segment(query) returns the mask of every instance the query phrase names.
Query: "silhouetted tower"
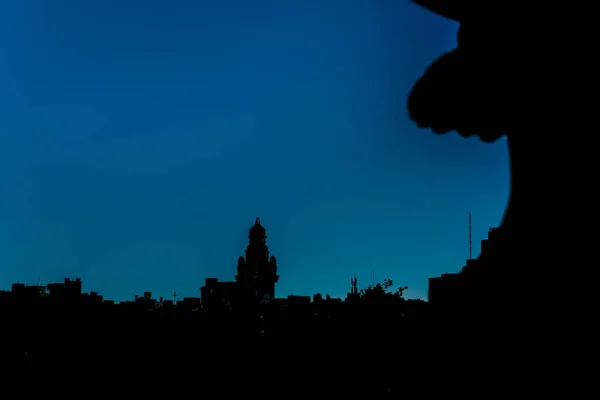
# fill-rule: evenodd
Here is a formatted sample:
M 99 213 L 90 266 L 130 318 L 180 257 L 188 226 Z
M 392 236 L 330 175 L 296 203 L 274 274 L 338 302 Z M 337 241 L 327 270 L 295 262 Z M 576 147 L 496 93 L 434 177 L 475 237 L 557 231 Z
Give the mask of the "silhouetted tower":
M 275 284 L 278 280 L 277 269 L 277 263 L 274 256 L 269 257 L 270 253 L 266 244 L 266 230 L 260 223 L 260 219 L 256 218 L 254 226 L 251 227 L 249 233 L 249 243 L 246 250 L 246 257 L 240 257 L 238 260 L 238 269 L 236 279 L 240 287 L 242 296 L 254 298 L 258 300 L 269 300 L 275 298 Z
M 357 283 L 357 279 L 355 275 L 352 279 L 351 277 L 351 294 L 354 295 L 358 294 Z

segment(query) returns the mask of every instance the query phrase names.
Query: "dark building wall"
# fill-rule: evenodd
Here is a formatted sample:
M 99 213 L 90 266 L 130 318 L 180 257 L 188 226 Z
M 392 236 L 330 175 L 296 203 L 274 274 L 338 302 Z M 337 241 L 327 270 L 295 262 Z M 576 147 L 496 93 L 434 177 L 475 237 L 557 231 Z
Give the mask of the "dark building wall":
M 510 279 L 518 279 L 518 275 L 513 270 L 507 269 L 502 257 L 505 241 L 505 236 L 503 230 L 496 228 L 491 228 L 488 233 L 488 238 L 481 241 L 481 256 L 476 259 L 467 260 L 466 264 L 458 274 L 445 274 L 439 277 L 429 278 L 429 302 L 437 307 L 442 306 L 446 308 L 451 308 L 460 304 L 462 308 L 468 304 L 472 307 L 485 307 L 501 303 Z
M 79 278 L 72 280 L 68 278 L 65 278 L 64 283 L 58 283 L 48 284 L 47 287 L 51 300 L 58 302 L 75 302 L 81 297 L 82 293 L 82 283 Z
M 460 274 L 445 274 L 441 276 L 429 279 L 429 286 L 428 299 L 431 304 L 453 303 L 457 302 L 461 287 L 461 278 Z
M 237 301 L 238 295 L 238 286 L 236 282 L 219 282 L 217 278 L 207 278 L 205 285 L 201 287 L 201 296 L 200 300 L 203 308 L 220 307 L 227 307 L 231 304 L 233 304 Z

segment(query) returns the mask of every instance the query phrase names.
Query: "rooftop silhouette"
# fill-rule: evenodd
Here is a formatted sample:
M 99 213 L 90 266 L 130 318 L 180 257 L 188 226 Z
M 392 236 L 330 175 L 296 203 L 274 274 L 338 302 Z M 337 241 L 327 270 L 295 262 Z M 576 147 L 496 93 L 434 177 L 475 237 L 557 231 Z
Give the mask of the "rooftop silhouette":
M 332 394 L 377 396 L 405 394 L 418 376 L 429 386 L 441 386 L 447 398 L 451 389 L 436 378 L 450 375 L 462 397 L 469 391 L 493 391 L 509 385 L 514 396 L 517 378 L 509 374 L 525 365 L 524 355 L 537 345 L 542 331 L 534 324 L 565 306 L 551 293 L 559 279 L 582 275 L 557 273 L 552 264 L 562 264 L 569 248 L 567 231 L 560 225 L 569 215 L 556 193 L 578 199 L 582 193 L 572 190 L 566 162 L 556 163 L 556 154 L 573 154 L 573 139 L 543 139 L 548 131 L 588 128 L 573 109 L 583 101 L 547 89 L 549 72 L 559 85 L 567 81 L 554 62 L 555 54 L 538 38 L 539 32 L 556 32 L 528 12 L 515 13 L 515 2 L 496 3 L 492 12 L 478 2 L 430 0 L 412 0 L 428 10 L 459 23 L 456 48 L 435 60 L 415 83 L 407 99 L 407 112 L 417 125 L 443 135 L 453 131 L 489 144 L 506 137 L 510 156 L 510 196 L 502 222 L 481 243 L 481 253 L 449 273 L 429 278 L 429 301 L 405 299 L 403 283 L 386 279 L 366 285 L 348 270 L 348 295 L 342 299 L 319 293 L 279 295 L 278 282 L 283 271 L 267 245 L 267 230 L 258 217 L 249 228 L 246 253 L 227 255 L 238 262 L 236 273 L 226 282 L 209 275 L 200 283 L 200 297 L 155 298 L 151 291 L 132 295 L 131 300 L 117 303 L 94 291 L 84 294 L 79 277 L 45 285 L 12 284 L 11 290 L 0 291 L 0 321 L 7 335 L 3 361 L 24 375 L 57 371 L 66 376 L 81 374 L 97 377 L 108 369 L 127 375 L 142 374 L 148 380 L 143 387 L 154 391 L 161 382 L 187 382 L 182 373 L 191 372 L 194 390 L 223 397 L 236 394 L 270 396 L 278 386 L 288 386 L 294 395 Z M 154 366 L 177 366 L 166 373 Z M 554 316 L 545 322 L 564 322 Z
M 292 295 L 282 298 L 275 297 L 275 287 L 278 279 L 276 258 L 269 256 L 266 230 L 257 217 L 249 231 L 246 257 L 239 257 L 237 274 L 232 282 L 221 282 L 214 278 L 207 278 L 199 298 L 191 298 L 155 299 L 149 291 L 117 305 L 96 292 L 82 293 L 82 281 L 78 278 L 43 286 L 14 284 L 11 291 L 0 291 L 0 308 L 3 324 L 10 327 L 11 362 L 22 371 L 41 372 L 46 368 L 45 360 L 56 360 L 64 371 L 73 370 L 81 359 L 93 360 L 94 365 L 110 365 L 120 371 L 132 362 L 187 363 L 201 358 L 207 346 L 224 346 L 207 375 L 219 379 L 219 368 L 224 368 L 231 358 L 257 357 L 284 362 L 280 350 L 292 351 L 297 362 L 311 362 L 312 357 L 320 357 L 321 346 L 325 346 L 330 357 L 347 357 L 348 344 L 356 351 L 383 351 L 389 343 L 410 343 L 415 346 L 425 345 L 432 334 L 431 329 L 449 318 L 456 318 L 472 304 L 481 302 L 481 294 L 478 290 L 489 266 L 482 259 L 469 261 L 460 273 L 430 279 L 430 302 L 404 299 L 403 292 L 408 288 L 396 285 L 389 279 L 360 288 L 357 276 L 350 277 L 348 294 L 344 300 L 317 293 L 311 296 Z M 391 374 L 396 372 L 383 366 L 371 368 L 368 372 L 351 368 L 349 363 L 343 375 L 316 377 L 321 388 L 337 393 L 364 391 L 389 394 L 396 393 L 398 389 L 390 385 Z M 481 243 L 487 257 L 493 265 L 493 250 L 498 244 L 497 228 L 490 231 L 490 240 Z M 260 348 L 244 347 L 232 352 L 226 349 L 232 344 L 248 342 Z M 346 388 L 346 378 L 352 375 L 365 383 Z M 294 349 L 293 343 L 305 343 L 308 349 Z M 401 350 L 411 359 L 418 354 Z M 290 382 L 284 373 L 280 382 Z M 372 387 L 374 381 L 380 382 L 377 387 Z

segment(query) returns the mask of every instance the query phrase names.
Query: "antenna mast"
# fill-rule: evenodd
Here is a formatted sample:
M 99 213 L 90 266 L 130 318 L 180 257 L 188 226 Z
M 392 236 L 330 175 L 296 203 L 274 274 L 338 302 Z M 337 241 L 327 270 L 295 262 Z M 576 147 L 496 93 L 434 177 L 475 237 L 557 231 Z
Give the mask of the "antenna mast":
M 472 221 L 471 212 L 469 212 L 469 259 L 472 259 Z

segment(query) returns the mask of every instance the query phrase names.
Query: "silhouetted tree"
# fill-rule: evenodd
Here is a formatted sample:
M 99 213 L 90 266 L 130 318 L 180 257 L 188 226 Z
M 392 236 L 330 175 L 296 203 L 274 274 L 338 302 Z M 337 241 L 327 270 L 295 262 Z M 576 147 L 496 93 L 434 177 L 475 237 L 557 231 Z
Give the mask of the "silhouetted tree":
M 393 280 L 385 278 L 382 283 L 378 283 L 373 286 L 369 285 L 366 289 L 362 289 L 358 292 L 361 299 L 367 300 L 375 302 L 382 301 L 398 300 L 403 299 L 403 292 L 409 288 L 406 286 L 400 287 L 395 291 L 388 290 L 393 286 Z

